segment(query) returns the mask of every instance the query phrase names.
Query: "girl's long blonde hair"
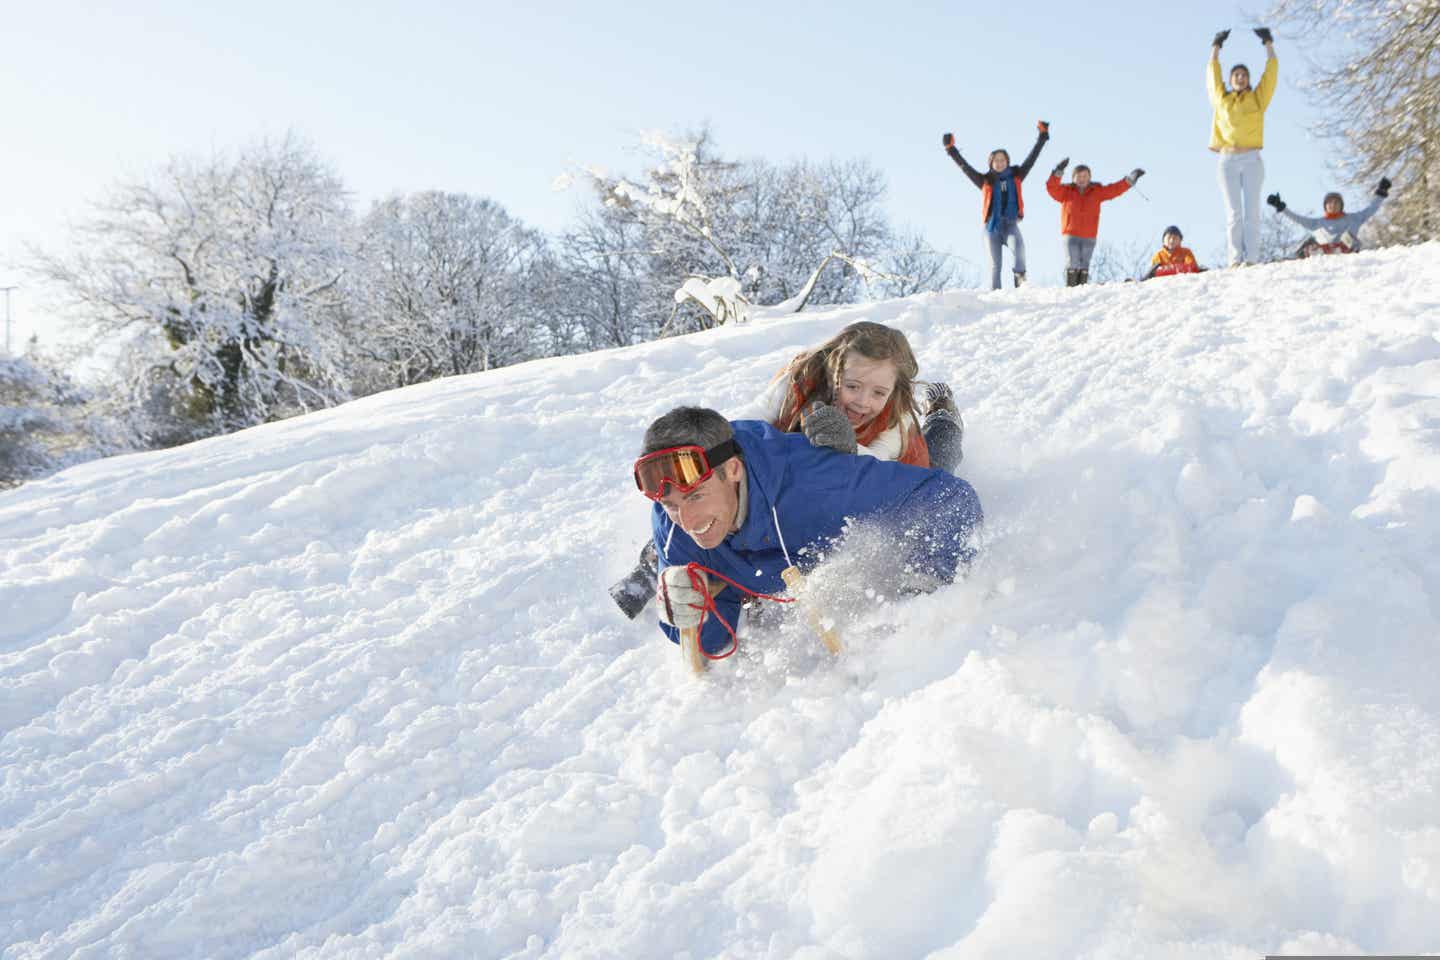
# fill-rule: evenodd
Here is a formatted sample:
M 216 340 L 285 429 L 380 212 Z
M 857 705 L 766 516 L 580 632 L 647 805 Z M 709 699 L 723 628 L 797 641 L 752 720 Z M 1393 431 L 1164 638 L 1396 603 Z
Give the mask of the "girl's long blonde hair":
M 906 338 L 901 331 L 873 321 L 860 321 L 849 325 L 819 347 L 796 356 L 782 374 L 789 382 L 774 426 L 790 433 L 799 429 L 802 414 L 813 401 L 834 403 L 837 385 L 842 377 L 845 355 L 852 350 L 872 361 L 892 361 L 897 371 L 895 387 L 886 406 L 856 438 L 864 446 L 887 430 L 899 424 L 903 434 L 908 434 L 916 421 L 915 382 L 918 372 L 918 363 Z

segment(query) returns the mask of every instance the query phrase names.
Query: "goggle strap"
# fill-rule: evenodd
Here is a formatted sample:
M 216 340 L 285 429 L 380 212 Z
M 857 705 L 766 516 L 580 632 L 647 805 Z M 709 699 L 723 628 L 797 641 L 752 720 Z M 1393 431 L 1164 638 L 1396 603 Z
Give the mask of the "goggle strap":
M 738 455 L 739 449 L 733 437 L 705 451 L 705 455 L 708 468 L 712 471 L 722 463 Z

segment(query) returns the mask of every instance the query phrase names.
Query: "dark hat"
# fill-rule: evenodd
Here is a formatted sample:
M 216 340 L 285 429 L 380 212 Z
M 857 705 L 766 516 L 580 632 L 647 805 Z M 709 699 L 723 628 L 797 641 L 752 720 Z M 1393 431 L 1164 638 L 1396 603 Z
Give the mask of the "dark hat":
M 1179 227 L 1175 225 L 1169 225 L 1162 233 L 1162 237 L 1173 234 L 1183 239 L 1183 233 Z

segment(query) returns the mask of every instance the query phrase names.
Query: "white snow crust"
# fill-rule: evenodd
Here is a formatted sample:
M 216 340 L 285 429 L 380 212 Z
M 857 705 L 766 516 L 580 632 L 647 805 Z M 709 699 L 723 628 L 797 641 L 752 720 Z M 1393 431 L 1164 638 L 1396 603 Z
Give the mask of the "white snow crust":
M 549 360 L 410 388 L 184 448 L 95 462 L 0 495 L 0 957 L 34 958 L 995 958 L 1246 957 L 1280 953 L 1418 953 L 1440 941 L 1440 249 L 1435 245 L 1103 287 L 951 293 L 756 321 L 634 348 Z M 869 589 L 860 544 L 813 576 L 849 646 L 838 660 L 788 618 L 744 633 L 739 654 L 694 681 L 650 617 L 624 621 L 604 589 L 630 568 L 649 522 L 628 470 L 646 423 L 683 401 L 751 415 L 770 378 L 793 353 L 864 317 L 906 331 L 927 377 L 951 382 L 968 424 L 963 467 L 988 512 L 984 554 L 967 580 L 903 603 Z

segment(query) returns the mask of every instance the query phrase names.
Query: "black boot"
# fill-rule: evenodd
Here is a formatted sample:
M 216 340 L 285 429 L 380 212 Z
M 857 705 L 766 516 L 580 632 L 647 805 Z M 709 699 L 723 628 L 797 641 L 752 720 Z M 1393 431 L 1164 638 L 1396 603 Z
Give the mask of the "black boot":
M 1078 271 L 1072 268 L 1067 268 L 1066 273 L 1066 286 L 1067 288 L 1075 286 L 1077 283 L 1077 275 Z
M 610 588 L 610 594 L 627 618 L 635 620 L 655 595 L 658 573 L 658 553 L 652 540 L 642 548 L 637 566 L 625 577 Z
M 1081 269 L 1076 271 L 1076 285 L 1079 286 L 1088 284 L 1088 269 Z
M 1022 272 L 1014 272 L 1014 286 L 1017 288 L 1021 287 L 1026 281 L 1026 274 Z

